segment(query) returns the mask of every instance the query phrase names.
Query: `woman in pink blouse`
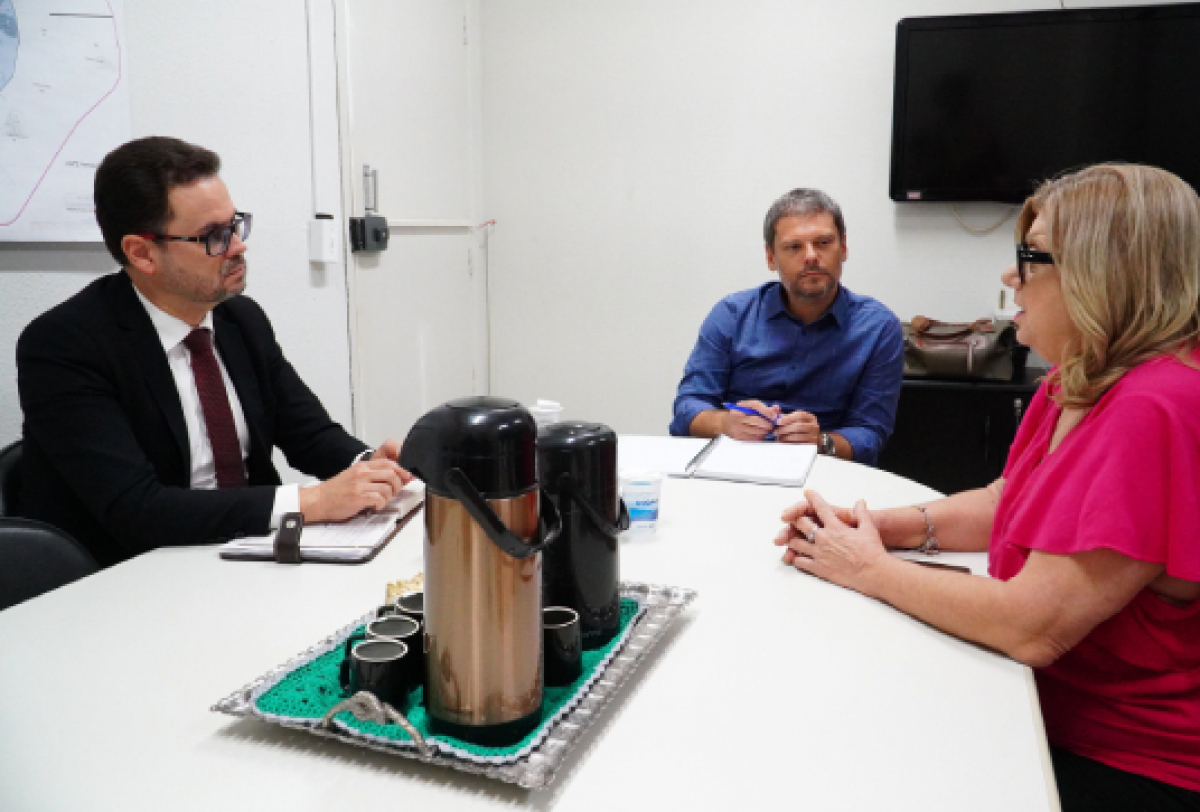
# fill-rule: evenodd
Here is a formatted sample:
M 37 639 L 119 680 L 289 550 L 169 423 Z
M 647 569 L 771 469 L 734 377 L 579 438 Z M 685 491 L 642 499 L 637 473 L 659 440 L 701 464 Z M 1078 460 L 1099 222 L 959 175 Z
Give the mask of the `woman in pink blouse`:
M 788 565 L 875 598 L 958 637 L 988 646 L 1034 668 L 1063 810 L 1200 809 L 1200 439 L 1200 200 L 1190 186 L 1165 170 L 1133 165 L 1098 165 L 1047 183 L 1026 202 L 1017 224 L 1018 260 L 1001 277 L 1015 291 L 1017 338 L 1054 365 L 1023 419 L 1001 479 L 989 486 L 913 507 L 880 510 L 833 508 L 814 492 L 782 516 L 787 525 L 776 539 Z M 888 547 L 989 552 L 990 579 L 924 568 L 887 554 Z

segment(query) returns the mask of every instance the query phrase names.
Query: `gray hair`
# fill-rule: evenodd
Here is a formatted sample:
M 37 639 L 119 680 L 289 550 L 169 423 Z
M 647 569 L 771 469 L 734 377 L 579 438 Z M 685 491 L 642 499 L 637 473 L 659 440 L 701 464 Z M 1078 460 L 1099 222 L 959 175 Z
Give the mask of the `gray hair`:
M 813 189 L 798 188 L 787 193 L 775 201 L 769 209 L 764 222 L 764 238 L 766 246 L 773 247 L 777 222 L 785 216 L 802 216 L 823 213 L 828 213 L 832 216 L 841 241 L 845 239 L 845 225 L 841 209 L 835 201 L 822 191 Z

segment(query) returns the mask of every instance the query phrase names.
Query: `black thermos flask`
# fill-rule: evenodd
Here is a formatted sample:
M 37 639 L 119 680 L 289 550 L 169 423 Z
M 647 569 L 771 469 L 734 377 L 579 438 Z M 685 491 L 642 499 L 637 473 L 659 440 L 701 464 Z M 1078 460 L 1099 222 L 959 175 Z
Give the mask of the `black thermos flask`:
M 540 427 L 537 439 L 539 480 L 560 511 L 563 529 L 559 540 L 543 554 L 543 598 L 546 606 L 568 606 L 579 613 L 584 649 L 598 648 L 613 638 L 620 627 L 618 534 L 628 528 L 628 514 L 619 494 L 617 471 L 617 436 L 607 425 L 588 422 L 560 422 Z

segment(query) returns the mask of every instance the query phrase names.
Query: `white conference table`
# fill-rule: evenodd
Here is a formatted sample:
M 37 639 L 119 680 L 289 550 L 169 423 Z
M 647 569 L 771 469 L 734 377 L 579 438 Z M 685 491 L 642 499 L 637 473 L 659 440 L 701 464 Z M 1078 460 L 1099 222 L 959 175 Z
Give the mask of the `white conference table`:
M 829 810 L 1054 810 L 1058 808 L 1031 671 L 1011 660 L 956 640 L 883 605 L 783 566 L 772 543 L 781 510 L 799 498 L 797 489 L 670 478 L 665 482 L 658 534 L 621 543 L 623 579 L 695 588 L 700 594 L 586 733 L 548 788 L 536 791 L 210 711 L 216 701 L 294 656 L 382 600 L 386 583 L 421 571 L 422 521 L 412 521 L 372 563 L 356 566 L 223 562 L 212 547 L 161 549 L 0 613 L 0 808 L 3 812 L 173 810 L 486 810 L 516 808 L 572 810 L 770 808 Z M 818 458 L 807 483 L 837 504 L 863 497 L 879 508 L 932 498 L 934 492 L 896 476 L 842 461 Z M 983 555 L 942 555 L 983 573 Z

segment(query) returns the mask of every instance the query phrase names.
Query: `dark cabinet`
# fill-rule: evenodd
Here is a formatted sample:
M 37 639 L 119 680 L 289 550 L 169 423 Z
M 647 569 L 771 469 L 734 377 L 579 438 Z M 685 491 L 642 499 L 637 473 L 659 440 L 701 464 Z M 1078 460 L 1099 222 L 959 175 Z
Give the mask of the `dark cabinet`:
M 908 378 L 904 382 L 894 431 L 880 458 L 879 467 L 948 494 L 986 485 L 1000 476 L 1019 423 L 1037 387 L 1036 381 L 1044 371 L 1030 368 L 1021 382 L 1005 383 L 941 381 Z

